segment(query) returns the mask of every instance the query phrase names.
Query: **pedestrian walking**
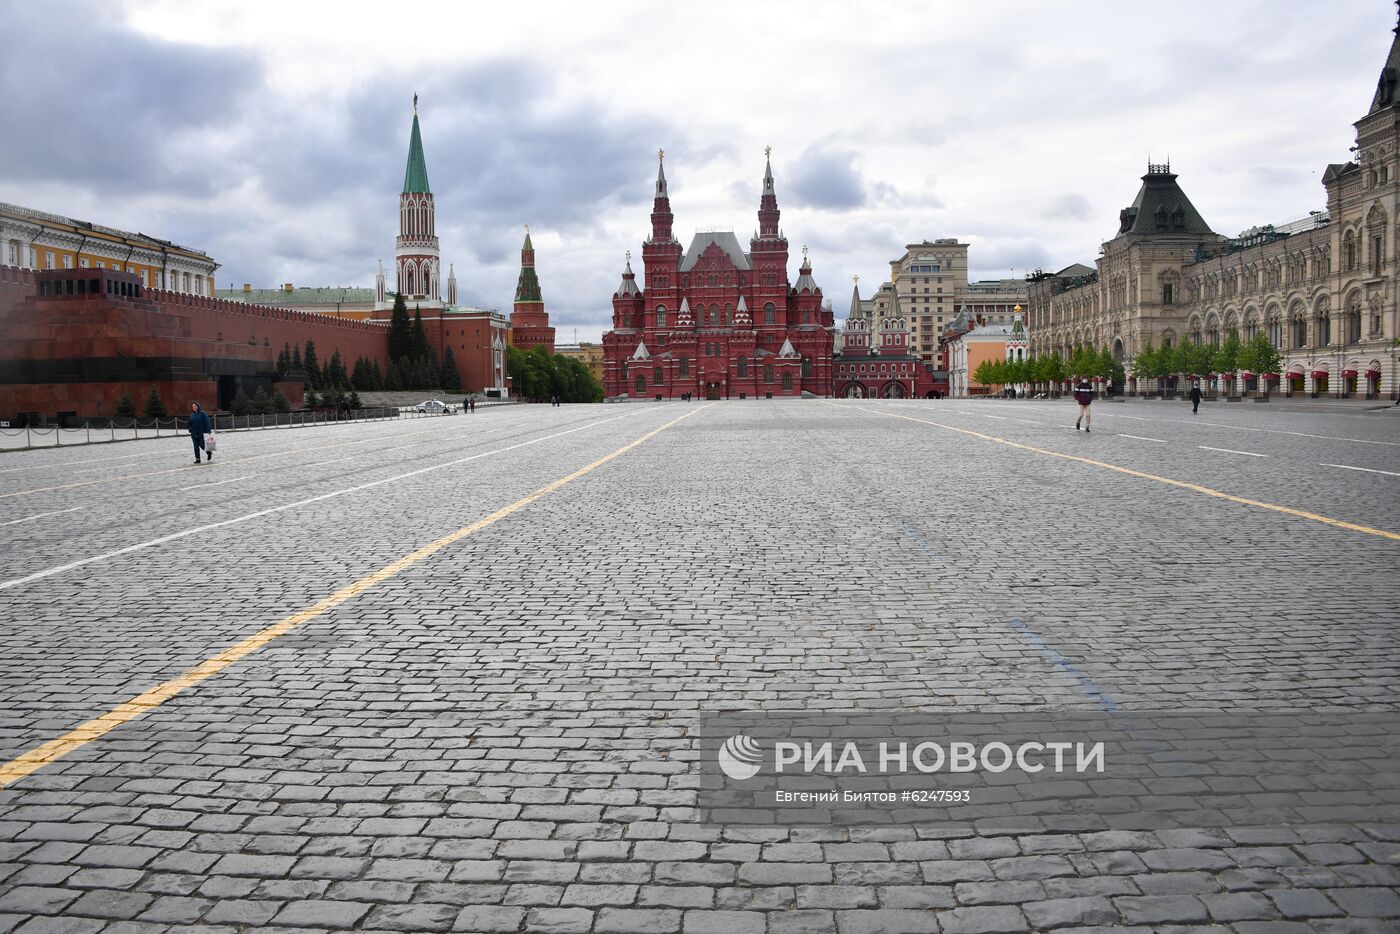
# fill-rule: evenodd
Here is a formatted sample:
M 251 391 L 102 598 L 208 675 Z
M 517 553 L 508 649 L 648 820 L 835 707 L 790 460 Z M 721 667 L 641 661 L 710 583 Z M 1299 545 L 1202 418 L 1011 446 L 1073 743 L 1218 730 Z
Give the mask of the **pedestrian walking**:
M 475 412 L 476 400 L 474 396 L 469 399 L 470 407 L 470 411 L 472 415 Z
M 1082 423 L 1084 432 L 1089 433 L 1091 416 L 1090 407 L 1094 397 L 1094 389 L 1087 379 L 1081 379 L 1075 389 L 1073 394 L 1078 406 L 1078 416 L 1076 420 L 1076 430 L 1080 429 Z
M 191 407 L 191 412 L 188 429 L 191 436 L 194 450 L 194 464 L 201 464 L 201 452 L 204 452 L 205 460 L 212 460 L 213 451 L 206 449 L 205 435 L 213 433 L 212 423 L 209 417 L 198 402 L 192 402 Z
M 1197 414 L 1199 405 L 1203 397 L 1199 384 L 1193 384 L 1189 394 L 1189 398 L 1192 404 L 1193 410 L 1193 414 Z

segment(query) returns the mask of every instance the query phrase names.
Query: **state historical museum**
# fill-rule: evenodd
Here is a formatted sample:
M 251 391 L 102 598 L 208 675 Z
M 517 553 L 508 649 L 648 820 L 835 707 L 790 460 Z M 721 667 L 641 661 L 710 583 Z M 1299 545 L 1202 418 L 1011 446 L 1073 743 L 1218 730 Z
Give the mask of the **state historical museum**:
M 770 159 L 765 171 L 757 231 L 746 253 L 733 231 L 698 231 L 685 251 L 675 237 L 662 155 L 657 177 L 650 238 L 643 244 L 644 288 L 638 285 L 629 260 L 613 300 L 613 329 L 604 335 L 604 383 L 607 397 L 742 399 L 831 395 L 834 322 L 805 254 L 796 284 L 788 282 L 788 241 L 782 235 Z

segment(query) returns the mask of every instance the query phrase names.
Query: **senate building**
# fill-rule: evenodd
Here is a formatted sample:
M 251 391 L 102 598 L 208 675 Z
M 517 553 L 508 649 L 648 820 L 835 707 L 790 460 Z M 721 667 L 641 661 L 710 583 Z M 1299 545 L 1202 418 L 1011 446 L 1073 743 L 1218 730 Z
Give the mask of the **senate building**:
M 662 153 L 655 186 L 651 236 L 643 245 L 644 281 L 639 285 L 629 260 L 613 298 L 613 328 L 604 335 L 604 384 L 607 397 L 744 399 L 831 395 L 834 317 L 815 281 L 805 251 L 795 284 L 788 276 L 789 244 L 781 230 L 771 160 L 766 164 L 756 232 L 746 252 L 732 230 L 699 230 L 685 249 L 675 235 Z
M 1284 392 L 1347 397 L 1395 397 L 1400 388 L 1397 370 L 1396 232 L 1400 211 L 1400 29 L 1399 25 L 1367 112 L 1356 121 L 1356 143 L 1352 160 L 1327 166 L 1322 175 L 1327 207 L 1292 223 L 1253 227 L 1231 238 L 1214 231 L 1188 198 L 1168 164 L 1150 164 L 1134 201 L 1120 213 L 1118 230 L 1093 265 L 1075 263 L 1057 272 L 1033 274 L 1028 307 L 1031 352 L 1059 354 L 1065 360 L 1076 347 L 1109 348 L 1126 369 L 1130 391 L 1143 389 L 1133 377 L 1133 356 L 1149 343 L 1158 347 L 1185 340 L 1217 346 L 1231 332 L 1246 341 L 1263 332 L 1284 359 L 1278 374 L 1212 374 L 1222 390 L 1275 388 Z

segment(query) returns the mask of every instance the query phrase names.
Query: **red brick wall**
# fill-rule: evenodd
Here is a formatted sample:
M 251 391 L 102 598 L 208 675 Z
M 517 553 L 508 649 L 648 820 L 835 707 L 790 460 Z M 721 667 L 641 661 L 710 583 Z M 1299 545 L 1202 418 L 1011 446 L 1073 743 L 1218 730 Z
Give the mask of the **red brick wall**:
M 118 298 L 102 294 L 48 298 L 35 295 L 36 281 L 47 276 L 76 277 L 77 271 L 41 273 L 0 266 L 0 360 L 40 365 L 46 361 L 74 361 L 71 369 L 21 383 L 0 380 L 0 417 L 30 411 L 50 414 L 71 410 L 83 415 L 112 415 L 117 400 L 126 393 L 141 407 L 154 385 L 171 411 L 187 409 L 194 400 L 213 410 L 217 401 L 217 373 L 270 373 L 284 344 L 303 346 L 308 339 L 315 342 L 318 358 L 324 365 L 338 349 L 348 372 L 360 355 L 387 366 L 387 329 L 380 325 L 302 312 L 148 289 L 139 299 Z M 168 377 L 107 379 L 103 369 L 133 370 L 143 359 L 174 360 Z M 301 402 L 300 384 L 276 383 L 296 406 Z

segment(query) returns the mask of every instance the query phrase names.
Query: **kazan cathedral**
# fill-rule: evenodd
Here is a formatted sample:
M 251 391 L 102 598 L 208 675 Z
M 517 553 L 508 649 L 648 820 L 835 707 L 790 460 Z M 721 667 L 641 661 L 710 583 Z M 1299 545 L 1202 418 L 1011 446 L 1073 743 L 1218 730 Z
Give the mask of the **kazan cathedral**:
M 747 253 L 731 230 L 697 231 L 686 250 L 675 237 L 664 168 L 664 150 L 659 156 L 650 238 L 643 244 L 644 286 L 639 286 L 629 260 L 613 298 L 613 329 L 603 336 L 605 396 L 648 399 L 703 398 L 751 399 L 831 395 L 834 321 L 805 253 L 795 284 L 788 279 L 788 242 L 781 232 L 770 158 L 766 166 L 756 229 Z

